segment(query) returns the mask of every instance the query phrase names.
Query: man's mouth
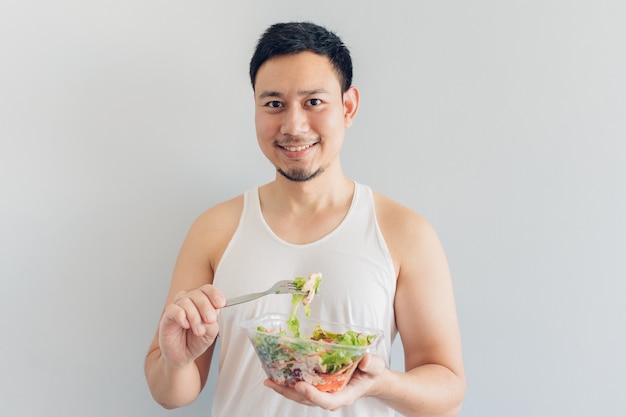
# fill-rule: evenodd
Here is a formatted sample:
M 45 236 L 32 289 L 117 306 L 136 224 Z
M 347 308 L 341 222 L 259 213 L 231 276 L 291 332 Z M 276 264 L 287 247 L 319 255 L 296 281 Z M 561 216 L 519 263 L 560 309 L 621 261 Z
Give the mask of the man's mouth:
M 313 143 L 313 144 L 304 145 L 300 146 L 281 146 L 282 148 L 287 150 L 291 152 L 297 152 L 305 150 L 311 147 L 316 144 Z

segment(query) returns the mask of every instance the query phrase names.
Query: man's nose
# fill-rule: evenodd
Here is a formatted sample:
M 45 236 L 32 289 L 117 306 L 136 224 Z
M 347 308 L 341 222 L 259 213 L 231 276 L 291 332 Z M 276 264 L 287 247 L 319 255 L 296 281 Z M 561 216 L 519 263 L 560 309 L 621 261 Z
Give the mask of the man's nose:
M 309 124 L 307 115 L 305 110 L 301 108 L 296 106 L 291 106 L 287 111 L 283 113 L 284 116 L 282 122 L 281 129 L 281 133 L 283 134 L 295 136 L 305 133 L 309 132 Z

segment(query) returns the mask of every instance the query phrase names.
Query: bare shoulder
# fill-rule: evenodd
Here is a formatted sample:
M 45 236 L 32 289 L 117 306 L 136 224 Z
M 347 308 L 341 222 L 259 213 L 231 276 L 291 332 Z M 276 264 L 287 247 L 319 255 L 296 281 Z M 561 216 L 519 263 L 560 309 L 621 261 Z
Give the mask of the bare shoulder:
M 243 195 L 238 196 L 215 205 L 204 212 L 198 217 L 192 226 L 192 229 L 196 228 L 200 231 L 207 232 L 218 235 L 224 233 L 228 234 L 236 229 L 240 219 L 243 208 Z
M 229 200 L 219 203 L 202 213 L 193 223 L 186 237 L 181 249 L 177 263 L 176 272 L 182 272 L 174 276 L 185 274 L 189 277 L 197 277 L 194 283 L 187 286 L 198 286 L 212 281 L 213 274 L 230 240 L 238 226 L 243 208 L 243 196 L 241 195 Z
M 408 259 L 415 259 L 416 254 L 424 253 L 424 246 L 439 245 L 439 240 L 435 231 L 431 224 L 422 216 L 413 210 L 379 193 L 374 192 L 374 198 L 377 220 L 382 233 L 388 246 L 397 268 Z
M 427 221 L 420 215 L 416 212 L 409 208 L 384 195 L 377 192 L 373 192 L 374 199 L 377 216 L 378 221 L 385 227 L 393 228 L 398 227 L 402 228 L 406 227 L 408 222 L 415 227 L 424 227 L 428 225 Z

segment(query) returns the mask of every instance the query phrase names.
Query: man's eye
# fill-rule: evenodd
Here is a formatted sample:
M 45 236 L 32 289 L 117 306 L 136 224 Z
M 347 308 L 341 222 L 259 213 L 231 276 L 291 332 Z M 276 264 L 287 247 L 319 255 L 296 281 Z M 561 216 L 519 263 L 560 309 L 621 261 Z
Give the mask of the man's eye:
M 271 101 L 267 103 L 266 106 L 272 108 L 278 108 L 282 107 L 282 103 L 278 101 Z
M 309 104 L 313 106 L 317 106 L 323 103 L 321 99 L 314 98 L 309 100 Z

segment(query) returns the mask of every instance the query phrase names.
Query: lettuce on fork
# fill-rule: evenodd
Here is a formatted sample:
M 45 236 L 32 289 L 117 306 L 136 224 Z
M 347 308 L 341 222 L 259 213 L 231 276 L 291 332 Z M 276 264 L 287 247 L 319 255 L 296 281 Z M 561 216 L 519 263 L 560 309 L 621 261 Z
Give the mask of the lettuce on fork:
M 310 303 L 319 290 L 319 286 L 321 282 L 322 274 L 320 273 L 312 273 L 308 278 L 296 277 L 294 280 L 295 287 L 304 294 L 292 294 L 292 302 L 293 308 L 287 323 L 289 328 L 296 337 L 300 337 L 299 322 L 296 315 L 299 308 L 300 304 L 304 305 L 306 318 L 310 316 Z

